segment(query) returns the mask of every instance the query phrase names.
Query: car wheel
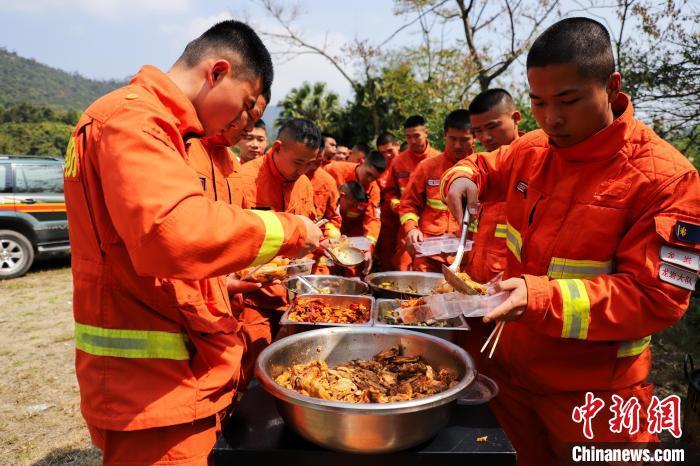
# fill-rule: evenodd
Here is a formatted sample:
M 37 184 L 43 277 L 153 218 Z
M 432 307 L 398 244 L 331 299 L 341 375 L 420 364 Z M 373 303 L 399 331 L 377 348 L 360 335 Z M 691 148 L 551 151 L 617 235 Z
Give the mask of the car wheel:
M 18 277 L 24 275 L 31 266 L 34 259 L 34 249 L 32 244 L 25 236 L 18 232 L 10 230 L 0 230 L 0 279 L 6 279 Z

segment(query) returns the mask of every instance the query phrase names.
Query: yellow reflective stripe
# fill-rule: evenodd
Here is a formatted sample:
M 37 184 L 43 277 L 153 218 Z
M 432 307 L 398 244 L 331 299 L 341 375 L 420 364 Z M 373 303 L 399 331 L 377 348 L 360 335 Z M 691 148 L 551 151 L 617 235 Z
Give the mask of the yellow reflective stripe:
M 447 211 L 448 207 L 439 199 L 427 199 L 427 205 L 432 208 L 438 210 L 443 211 Z
M 521 260 L 521 255 L 522 241 L 520 233 L 512 226 L 508 223 L 506 226 L 506 243 L 507 247 L 513 254 L 520 263 Z
M 347 211 L 346 213 L 346 217 L 349 218 L 357 218 L 361 216 L 360 212 L 354 211 Z
M 75 330 L 76 348 L 87 353 L 97 356 L 106 356 L 128 358 L 148 358 L 159 359 L 188 360 L 190 356 L 187 347 L 187 336 L 184 334 L 159 331 L 146 331 L 102 328 L 76 323 Z
M 419 222 L 419 216 L 414 213 L 407 213 L 400 217 L 400 224 L 402 225 L 406 223 L 407 221 L 412 220 L 417 223 Z
M 364 237 L 372 243 L 372 245 L 376 245 L 377 241 L 377 239 L 370 235 L 368 235 Z
M 265 236 L 258 252 L 257 256 L 250 266 L 255 266 L 266 263 L 277 256 L 283 244 L 285 236 L 283 225 L 278 217 L 274 212 L 255 210 L 250 210 L 262 220 L 265 226 Z
M 632 341 L 625 341 L 621 342 L 620 346 L 617 353 L 618 358 L 624 357 L 637 356 L 643 352 L 651 342 L 651 336 L 647 336 L 641 339 Z
M 391 207 L 394 208 L 400 204 L 400 200 L 395 198 L 393 199 L 391 199 Z
M 70 136 L 65 155 L 64 176 L 66 178 L 74 178 L 78 175 L 79 162 L 77 154 L 76 143 L 75 137 L 71 137 Z
M 494 234 L 494 237 L 499 238 L 506 238 L 507 236 L 507 225 L 505 224 L 497 224 L 496 227 Z
M 468 228 L 468 232 L 475 233 L 478 231 L 478 218 L 475 218 L 469 223 Z
M 575 260 L 570 259 L 553 257 L 550 262 L 548 272 L 548 276 L 552 278 L 593 278 L 602 274 L 610 274 L 613 270 L 613 261 Z
M 399 190 L 402 195 L 405 190 L 405 188 L 403 187 L 399 187 Z
M 559 286 L 562 295 L 563 309 L 562 317 L 563 321 L 562 334 L 560 335 L 564 338 L 587 339 L 590 316 L 590 301 L 583 281 L 578 279 L 563 279 L 561 280 L 555 280 Z
M 459 172 L 464 172 L 468 174 L 466 175 L 473 176 L 473 171 L 470 167 L 464 166 L 456 166 L 447 170 L 443 175 L 441 179 L 440 187 L 439 191 L 443 199 L 445 199 L 447 193 L 444 192 L 445 185 L 445 181 L 448 177 L 454 173 Z

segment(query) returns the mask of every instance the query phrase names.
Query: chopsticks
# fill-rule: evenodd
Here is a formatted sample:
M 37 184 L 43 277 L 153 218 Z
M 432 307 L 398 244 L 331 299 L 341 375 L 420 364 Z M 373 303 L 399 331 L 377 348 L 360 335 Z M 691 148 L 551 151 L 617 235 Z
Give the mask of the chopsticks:
M 482 353 L 484 352 L 495 333 L 496 334 L 496 338 L 491 348 L 488 358 L 491 358 L 497 345 L 500 338 L 501 333 L 505 324 L 505 321 L 500 321 L 496 325 L 483 346 L 480 351 Z

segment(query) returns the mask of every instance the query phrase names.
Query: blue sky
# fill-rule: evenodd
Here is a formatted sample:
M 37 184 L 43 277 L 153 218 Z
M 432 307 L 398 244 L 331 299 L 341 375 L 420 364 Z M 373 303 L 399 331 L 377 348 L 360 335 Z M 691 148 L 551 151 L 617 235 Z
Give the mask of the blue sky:
M 0 0 L 0 46 L 54 67 L 99 79 L 124 78 L 133 74 L 146 62 L 167 69 L 179 55 L 186 44 L 216 21 L 230 17 L 244 18 L 256 26 L 273 30 L 277 25 L 253 3 L 246 0 L 220 1 L 170 0 L 12 0 Z M 300 17 L 299 24 L 311 40 L 327 39 L 331 50 L 341 54 L 340 45 L 356 37 L 381 41 L 402 24 L 402 18 L 392 15 L 393 2 L 389 0 L 366 0 L 336 1 L 306 0 L 300 3 L 305 14 Z M 286 63 L 276 57 L 276 76 L 273 91 L 273 102 L 285 95 L 288 90 L 306 80 L 327 82 L 330 88 L 347 98 L 350 94 L 349 84 L 321 57 L 305 55 Z M 396 40 L 413 41 L 415 36 L 409 32 Z

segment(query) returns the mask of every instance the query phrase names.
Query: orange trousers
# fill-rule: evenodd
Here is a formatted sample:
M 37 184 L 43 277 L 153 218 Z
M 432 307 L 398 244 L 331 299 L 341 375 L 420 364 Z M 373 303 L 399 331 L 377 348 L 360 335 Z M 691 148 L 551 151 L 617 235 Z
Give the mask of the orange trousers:
M 389 271 L 394 269 L 393 261 L 396 250 L 396 241 L 400 226 L 397 214 L 388 208 L 382 208 L 381 215 L 381 226 L 378 241 L 376 247 L 378 266 L 377 270 L 384 271 Z
M 517 453 L 517 466 L 570 465 L 572 444 L 609 442 L 624 443 L 645 443 L 658 442 L 657 435 L 647 433 L 647 410 L 653 393 L 653 384 L 640 384 L 624 389 L 612 391 L 592 391 L 595 396 L 604 400 L 605 405 L 592 420 L 594 439 L 588 440 L 583 436 L 583 425 L 572 421 L 572 409 L 585 403 L 585 392 L 572 392 L 543 395 L 534 394 L 522 387 L 509 384 L 492 373 L 487 375 L 495 379 L 500 388 L 500 394 L 489 403 L 492 410 L 511 441 Z M 611 433 L 608 423 L 612 416 L 610 409 L 613 393 L 626 400 L 634 396 L 639 400 L 641 407 L 639 415 L 639 433 L 631 435 L 623 428 L 621 434 Z
M 103 429 L 87 424 L 93 444 L 101 450 L 103 455 L 103 466 L 130 465 L 207 466 L 209 455 L 221 431 L 220 415 L 217 414 L 185 424 L 140 430 L 126 431 L 116 431 Z
M 245 306 L 237 316 L 242 325 L 242 330 L 246 346 L 246 350 L 242 360 L 242 365 L 243 383 L 239 385 L 239 391 L 245 391 L 248 382 L 252 379 L 256 360 L 259 355 L 266 347 L 270 345 L 279 328 L 279 321 L 283 312 Z

